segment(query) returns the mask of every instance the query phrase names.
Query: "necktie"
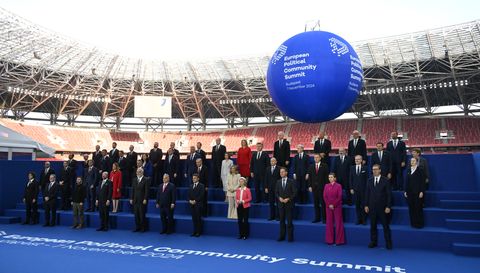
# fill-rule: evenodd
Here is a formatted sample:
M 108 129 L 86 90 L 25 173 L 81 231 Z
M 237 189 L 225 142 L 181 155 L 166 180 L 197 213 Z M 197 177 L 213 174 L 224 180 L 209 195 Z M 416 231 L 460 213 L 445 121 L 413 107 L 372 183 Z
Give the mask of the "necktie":
M 50 183 L 48 189 L 49 190 L 50 190 L 53 184 L 54 183 Z
M 257 153 L 257 160 L 260 159 L 261 153 L 261 151 Z
M 282 146 L 282 142 L 284 141 L 280 140 L 279 142 L 279 146 Z
M 379 160 L 382 161 L 382 152 L 379 152 Z
M 323 139 L 320 140 L 320 145 L 323 146 Z
M 163 190 L 162 190 L 164 193 L 167 185 L 165 182 L 163 185 Z
M 101 188 L 103 188 L 105 184 L 105 179 L 102 183 Z
M 272 175 L 274 172 L 275 167 L 272 167 L 271 170 Z
M 319 168 L 319 164 L 317 162 L 316 167 L 316 173 L 318 173 Z
M 191 155 L 191 159 L 193 162 L 194 156 L 194 154 Z
M 361 174 L 360 173 L 360 167 L 361 166 L 357 165 L 357 175 Z
M 394 149 L 396 149 L 397 144 L 397 140 L 394 140 Z
M 300 153 L 300 157 L 299 155 L 300 161 L 302 158 L 302 153 Z
M 285 179 L 283 179 L 282 182 L 282 188 L 285 189 L 286 183 Z
M 341 160 L 342 165 L 344 162 L 344 157 L 342 155 Z
M 354 147 L 358 146 L 357 145 L 357 139 L 354 139 Z
M 195 189 L 196 188 L 198 183 L 194 183 L 193 189 Z
M 378 179 L 376 176 L 374 186 L 376 187 L 378 183 Z

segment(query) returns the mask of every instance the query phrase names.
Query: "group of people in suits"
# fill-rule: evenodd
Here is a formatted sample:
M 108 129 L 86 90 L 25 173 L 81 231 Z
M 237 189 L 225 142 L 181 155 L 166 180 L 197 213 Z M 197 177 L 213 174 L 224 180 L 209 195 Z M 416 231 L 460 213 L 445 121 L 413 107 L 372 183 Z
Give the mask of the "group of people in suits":
M 206 154 L 200 142 L 190 148 L 190 152 L 186 157 L 183 173 L 179 174 L 179 152 L 172 142 L 163 160 L 163 153 L 156 141 L 149 154 L 144 154 L 140 161 L 132 144 L 127 153 L 117 149 L 116 143 L 112 143 L 112 149 L 108 152 L 97 145 L 90 160 L 88 153 L 84 155 L 83 175 L 77 176 L 77 164 L 72 155 L 64 162 L 59 179 L 47 161 L 38 184 L 35 179 L 35 173 L 31 172 L 25 190 L 24 201 L 27 205 L 26 223 L 38 223 L 38 194 L 41 190 L 46 217 L 45 226 L 56 224 L 56 195 L 60 192 L 62 210 L 72 206 L 74 211 L 74 228 L 80 228 L 84 226 L 83 214 L 84 206 L 89 212 L 98 209 L 101 221 L 100 230 L 108 230 L 109 213 L 113 205 L 113 213 L 118 212 L 118 199 L 127 194 L 123 187 L 132 186 L 128 196 L 135 215 L 135 232 L 144 232 L 148 225 L 146 216 L 150 187 L 157 186 L 156 206 L 160 211 L 162 222 L 162 233 L 169 234 L 174 231 L 174 213 L 178 181 L 182 178 L 191 182 L 188 192 L 188 201 L 191 207 L 193 227 L 192 237 L 202 234 L 202 218 L 208 216 L 208 186 L 224 188 L 226 201 L 230 201 L 228 217 L 238 219 L 240 239 L 249 237 L 248 212 L 251 203 L 268 202 L 270 211 L 268 220 L 278 220 L 280 224 L 279 241 L 293 241 L 293 214 L 295 203 L 307 203 L 310 191 L 313 200 L 314 214 L 312 223 L 322 222 L 326 224 L 326 243 L 339 245 L 345 243 L 342 218 L 342 205 L 344 201 L 350 205 L 355 204 L 357 219 L 356 224 L 366 224 L 366 217 L 370 216 L 371 230 L 371 248 L 377 245 L 376 224 L 378 220 L 383 225 L 387 247 L 391 249 L 391 237 L 388 225 L 391 206 L 391 191 L 404 189 L 403 170 L 407 165 L 405 143 L 398 138 L 397 132 L 393 132 L 385 150 L 383 143 L 377 143 L 375 152 L 371 154 L 372 169 L 368 171 L 366 144 L 358 131 L 354 131 L 346 149 L 340 148 L 333 164 L 330 164 L 331 143 L 322 131 L 314 143 L 313 164 L 303 145 L 297 145 L 297 153 L 291 159 L 290 144 L 282 131 L 277 134 L 272 158 L 263 148 L 263 143 L 256 143 L 256 151 L 252 152 L 246 140 L 243 140 L 237 154 L 237 166 L 233 163 L 220 138 L 216 139 L 211 152 L 212 158 L 211 173 L 205 164 Z M 423 228 L 423 211 L 425 191 L 428 187 L 428 165 L 418 149 L 414 149 L 407 173 L 404 195 L 408 202 L 412 227 Z M 254 198 L 248 187 L 250 181 L 256 191 Z M 292 178 L 287 177 L 290 169 L 293 173 Z M 161 176 L 163 181 L 157 183 Z

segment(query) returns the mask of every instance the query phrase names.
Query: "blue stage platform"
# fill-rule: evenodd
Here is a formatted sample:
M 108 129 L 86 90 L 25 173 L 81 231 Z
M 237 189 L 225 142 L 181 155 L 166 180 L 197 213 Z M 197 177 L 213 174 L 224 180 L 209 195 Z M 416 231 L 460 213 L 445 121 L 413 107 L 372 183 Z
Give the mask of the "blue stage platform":
M 401 261 L 401 265 L 410 267 L 408 272 L 450 272 L 455 263 L 459 272 L 478 272 L 472 266 L 479 266 L 478 257 L 474 260 L 461 256 L 480 256 L 480 187 L 479 176 L 480 172 L 479 155 L 461 154 L 458 155 L 433 155 L 426 157 L 430 161 L 431 179 L 430 191 L 426 193 L 425 228 L 417 229 L 410 227 L 408 209 L 401 192 L 394 192 L 394 205 L 392 213 L 391 224 L 394 250 L 390 252 L 385 250 L 370 250 L 366 248 L 369 241 L 369 226 L 354 225 L 355 214 L 353 206 L 344 205 L 344 216 L 347 245 L 340 247 L 328 247 L 324 245 L 324 224 L 311 224 L 313 216 L 313 208 L 311 204 L 295 205 L 295 244 L 283 244 L 275 242 L 279 229 L 277 221 L 267 221 L 268 207 L 266 203 L 254 204 L 250 211 L 251 237 L 246 243 L 237 241 L 237 221 L 226 219 L 227 208 L 222 190 L 209 188 L 209 217 L 204 220 L 204 237 L 199 239 L 187 237 L 193 231 L 189 209 L 186 199 L 186 182 L 178 190 L 178 200 L 175 212 L 175 235 L 167 237 L 158 235 L 161 225 L 158 209 L 156 209 L 153 200 L 149 200 L 148 211 L 149 232 L 140 235 L 129 232 L 134 228 L 133 214 L 127 199 L 121 199 L 121 212 L 110 215 L 112 231 L 99 234 L 93 231 L 99 224 L 98 213 L 86 213 L 87 230 L 74 231 L 65 227 L 72 224 L 72 211 L 58 211 L 58 226 L 53 228 L 42 228 L 38 226 L 23 226 L 17 225 L 25 216 L 25 206 L 20 202 L 26 175 L 29 170 L 41 170 L 41 162 L 17 162 L 0 161 L 0 216 L 0 229 L 9 234 L 21 231 L 29 236 L 44 236 L 56 238 L 57 235 L 67 235 L 77 239 L 110 241 L 116 236 L 123 242 L 136 242 L 136 244 L 147 244 L 162 245 L 165 239 L 172 246 L 191 249 L 209 249 L 233 252 L 237 250 L 280 254 L 287 253 L 290 260 L 280 272 L 313 272 L 321 268 L 292 263 L 293 256 L 299 255 L 315 261 L 325 260 L 349 263 L 369 264 L 370 256 L 365 254 L 371 252 L 375 257 L 370 264 L 385 264 L 389 261 Z M 171 259 L 155 260 L 151 266 L 163 261 L 166 269 L 182 260 Z M 220 267 L 209 268 L 209 272 L 225 272 L 230 262 L 220 262 Z M 28 249 L 24 246 L 0 244 L 0 253 L 4 253 L 11 248 Z M 349 272 L 353 269 L 324 267 L 320 270 L 327 272 Z M 200 264 L 210 265 L 208 257 L 189 257 Z M 69 257 L 67 251 L 62 252 L 58 249 L 48 249 L 53 255 Z M 12 269 L 7 272 L 14 272 L 17 265 L 13 263 L 0 269 Z M 422 257 L 421 261 L 436 264 L 429 267 L 418 261 L 418 257 Z M 385 246 L 380 226 L 380 247 Z M 257 268 L 258 263 L 247 264 L 245 268 Z M 273 265 L 264 269 L 269 271 L 280 269 Z M 151 188 L 150 196 L 155 197 L 156 188 Z M 190 272 L 189 265 L 182 271 L 177 270 L 173 272 Z M 43 210 L 40 210 L 40 223 L 43 223 Z M 111 254 L 100 254 L 108 256 L 107 260 L 116 256 Z M 92 253 L 82 254 L 80 260 Z M 139 259 L 140 257 L 130 257 L 127 259 Z M 54 163 L 54 168 L 58 168 L 58 163 Z M 338 256 L 329 256 L 335 252 Z M 183 244 L 176 245 L 177 240 Z

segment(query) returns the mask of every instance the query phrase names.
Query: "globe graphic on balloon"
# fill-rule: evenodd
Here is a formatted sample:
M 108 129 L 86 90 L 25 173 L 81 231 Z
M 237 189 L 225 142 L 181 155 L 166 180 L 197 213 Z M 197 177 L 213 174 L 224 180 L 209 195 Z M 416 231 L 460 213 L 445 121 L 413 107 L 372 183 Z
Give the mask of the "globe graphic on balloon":
M 276 51 L 270 61 L 267 72 L 267 87 L 274 103 L 282 113 L 295 120 L 307 123 L 314 123 L 332 120 L 346 112 L 355 102 L 362 88 L 363 80 L 363 72 L 361 63 L 352 46 L 342 38 L 335 34 L 323 31 L 308 31 L 296 35 L 285 41 Z

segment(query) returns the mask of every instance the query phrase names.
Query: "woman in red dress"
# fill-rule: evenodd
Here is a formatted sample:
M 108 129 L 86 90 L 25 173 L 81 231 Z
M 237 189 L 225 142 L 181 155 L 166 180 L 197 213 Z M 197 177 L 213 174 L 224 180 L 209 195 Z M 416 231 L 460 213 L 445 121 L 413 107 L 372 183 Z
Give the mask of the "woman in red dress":
M 112 213 L 117 213 L 118 210 L 119 200 L 121 196 L 122 178 L 122 174 L 120 170 L 119 169 L 119 164 L 115 162 L 114 164 L 113 162 L 112 170 L 109 177 L 113 184 L 112 195 L 113 202 L 111 203 L 113 204 Z
M 247 142 L 244 138 L 241 142 L 241 146 L 238 151 L 237 154 L 237 163 L 240 175 L 246 178 L 248 183 L 248 178 L 250 175 L 250 163 L 252 155 L 251 150 L 248 146 Z

